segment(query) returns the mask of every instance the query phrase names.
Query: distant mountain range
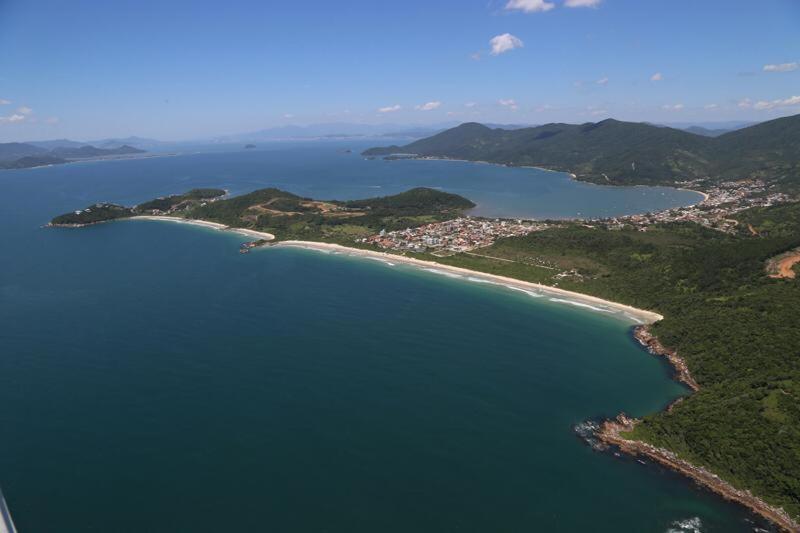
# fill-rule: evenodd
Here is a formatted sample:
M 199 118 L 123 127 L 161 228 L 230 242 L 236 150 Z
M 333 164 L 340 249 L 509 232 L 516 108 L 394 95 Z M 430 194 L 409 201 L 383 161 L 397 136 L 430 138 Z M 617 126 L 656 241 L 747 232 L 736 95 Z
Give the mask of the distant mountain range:
M 726 121 L 724 122 L 686 123 L 653 124 L 658 126 L 669 127 L 686 131 L 699 135 L 711 137 L 716 137 L 720 135 L 757 124 L 756 122 Z
M 512 130 L 488 127 L 477 123 L 466 123 L 433 136 L 404 145 L 373 148 L 363 153 L 368 156 L 388 155 L 400 153 L 426 157 L 436 157 L 482 161 L 519 166 L 534 166 L 574 173 L 582 180 L 610 184 L 675 184 L 682 181 L 703 178 L 733 179 L 756 176 L 777 180 L 796 179 L 800 172 L 800 115 L 765 122 L 712 137 L 669 127 L 612 120 L 577 125 L 567 124 L 553 124 Z
M 110 148 L 100 148 L 90 145 L 67 140 L 57 140 L 27 143 L 0 143 L 0 169 L 16 169 L 65 163 L 76 160 L 92 159 L 115 156 L 130 155 L 144 153 L 144 150 L 127 145 Z
M 370 138 L 386 137 L 414 139 L 429 136 L 457 125 L 457 122 L 427 125 L 375 124 L 365 124 L 341 122 L 334 123 L 314 124 L 302 126 L 291 125 L 269 128 L 245 133 L 222 136 L 211 139 L 216 143 L 240 143 L 266 141 L 287 140 Z

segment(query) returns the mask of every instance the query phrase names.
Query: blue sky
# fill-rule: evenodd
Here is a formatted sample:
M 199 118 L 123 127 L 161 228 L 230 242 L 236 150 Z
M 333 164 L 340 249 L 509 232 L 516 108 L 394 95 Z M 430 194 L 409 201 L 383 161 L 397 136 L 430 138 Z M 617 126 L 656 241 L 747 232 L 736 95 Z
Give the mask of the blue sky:
M 470 120 L 507 123 L 584 122 L 608 118 L 670 122 L 705 122 L 766 119 L 800 113 L 800 0 L 569 0 L 283 1 L 74 1 L 0 0 L 0 141 L 140 135 L 166 139 L 192 139 L 281 125 L 332 122 L 428 124 Z

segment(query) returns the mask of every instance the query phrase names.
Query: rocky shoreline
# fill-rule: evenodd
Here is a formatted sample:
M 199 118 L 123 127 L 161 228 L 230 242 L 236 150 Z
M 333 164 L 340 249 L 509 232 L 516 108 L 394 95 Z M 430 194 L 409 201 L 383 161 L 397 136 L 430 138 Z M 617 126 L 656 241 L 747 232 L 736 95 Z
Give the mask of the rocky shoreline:
M 699 484 L 711 490 L 726 499 L 743 505 L 755 513 L 767 519 L 781 529 L 790 532 L 800 532 L 800 524 L 782 509 L 771 506 L 748 491 L 738 489 L 711 472 L 703 468 L 692 464 L 680 458 L 673 452 L 641 441 L 629 440 L 622 437 L 621 433 L 631 431 L 640 421 L 621 414 L 613 420 L 607 420 L 601 423 L 599 428 L 595 433 L 595 437 L 604 444 L 616 446 L 620 451 L 635 456 L 641 455 L 649 458 L 664 466 L 682 474 L 692 479 Z
M 621 412 L 615 419 L 602 421 L 599 425 L 592 424 L 593 448 L 603 450 L 610 446 L 614 446 L 624 453 L 634 456 L 645 456 L 666 467 L 690 478 L 700 485 L 705 487 L 726 499 L 740 504 L 768 520 L 783 530 L 796 533 L 800 532 L 800 524 L 781 508 L 773 507 L 746 490 L 740 490 L 710 471 L 680 458 L 673 452 L 642 441 L 625 439 L 621 434 L 632 431 L 641 420 L 631 418 Z M 639 325 L 634 328 L 633 335 L 636 340 L 653 355 L 665 357 L 669 362 L 675 371 L 675 379 L 688 387 L 695 392 L 700 389 L 699 384 L 693 378 L 685 361 L 673 350 L 666 348 L 650 330 L 648 325 Z M 679 398 L 667 407 L 668 412 L 684 398 Z
M 633 337 L 652 354 L 665 357 L 669 362 L 675 371 L 675 379 L 689 387 L 694 393 L 700 389 L 698 384 L 692 376 L 686 363 L 674 350 L 670 350 L 663 346 L 659 340 L 652 334 L 647 325 L 641 325 L 634 328 Z

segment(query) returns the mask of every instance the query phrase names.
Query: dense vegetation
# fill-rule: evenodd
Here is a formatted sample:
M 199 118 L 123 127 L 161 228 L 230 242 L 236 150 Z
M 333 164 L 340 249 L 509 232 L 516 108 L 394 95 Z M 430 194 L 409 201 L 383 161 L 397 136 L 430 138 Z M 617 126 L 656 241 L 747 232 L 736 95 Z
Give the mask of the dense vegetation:
M 205 188 L 207 189 L 194 189 L 184 194 L 168 196 L 152 200 L 133 207 L 127 207 L 106 203 L 98 203 L 81 210 L 61 215 L 52 219 L 51 224 L 56 226 L 63 225 L 85 225 L 141 215 L 172 214 L 172 210 L 189 210 L 206 202 L 224 196 L 227 191 L 220 189 Z
M 672 411 L 650 415 L 635 431 L 635 436 L 674 451 L 690 461 L 705 466 L 740 488 L 747 488 L 796 516 L 800 515 L 800 289 L 800 279 L 772 279 L 766 276 L 765 263 L 769 258 L 800 245 L 800 203 L 750 210 L 739 216 L 744 225 L 751 224 L 761 235 L 727 235 L 692 224 L 671 224 L 642 232 L 631 230 L 614 231 L 572 224 L 519 238 L 505 239 L 480 253 L 515 261 L 511 263 L 462 254 L 438 261 L 550 284 L 658 311 L 666 317 L 652 328 L 666 346 L 676 349 L 686 361 L 702 389 L 674 407 Z M 556 280 L 555 273 L 574 269 L 577 274 Z
M 369 149 L 363 153 L 369 156 L 404 153 L 422 156 L 474 160 L 513 165 L 527 165 L 572 172 L 580 179 L 606 184 L 674 184 L 681 181 L 708 177 L 728 180 L 756 176 L 777 180 L 800 170 L 800 115 L 770 121 L 713 137 L 642 123 L 621 122 L 613 119 L 579 125 L 555 124 L 511 130 L 494 129 L 475 123 L 467 123 L 401 147 L 395 146 Z
M 321 201 L 304 198 L 278 189 L 270 188 L 212 203 L 195 209 L 188 213 L 188 217 L 219 222 L 230 226 L 245 227 L 271 232 L 281 239 L 293 238 L 317 240 L 324 239 L 352 245 L 355 238 L 372 234 L 384 229 L 390 230 L 407 228 L 435 221 L 449 219 L 474 206 L 472 202 L 460 196 L 428 188 L 417 188 L 392 196 L 349 201 Z
M 60 215 L 52 219 L 51 224 L 57 226 L 84 225 L 130 217 L 134 215 L 133 209 L 115 204 L 95 204 L 84 209 L 77 211 Z
M 434 189 L 421 187 L 390 196 L 344 202 L 345 207 L 370 209 L 373 214 L 378 213 L 396 215 L 400 214 L 407 215 L 413 215 L 426 214 L 432 211 L 441 212 L 462 210 L 476 207 L 473 202 L 458 195 L 447 193 Z
M 141 213 L 154 210 L 165 212 L 177 208 L 183 204 L 188 208 L 193 206 L 196 201 L 208 200 L 221 197 L 225 195 L 226 191 L 222 189 L 206 188 L 200 188 L 191 190 L 184 194 L 167 196 L 145 202 L 136 206 L 135 210 Z

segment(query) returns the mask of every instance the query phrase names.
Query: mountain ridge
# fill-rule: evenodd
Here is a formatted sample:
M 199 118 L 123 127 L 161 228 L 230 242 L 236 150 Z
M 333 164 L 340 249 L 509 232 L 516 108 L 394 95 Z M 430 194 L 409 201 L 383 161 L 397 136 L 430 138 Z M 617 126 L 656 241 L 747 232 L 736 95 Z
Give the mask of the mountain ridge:
M 420 157 L 435 157 L 481 161 L 516 166 L 533 166 L 573 173 L 580 180 L 613 185 L 675 185 L 685 181 L 703 179 L 739 179 L 754 176 L 776 180 L 797 173 L 800 167 L 800 114 L 765 122 L 712 137 L 669 127 L 607 119 L 596 123 L 571 124 L 555 123 L 513 130 L 493 129 L 475 122 L 465 123 L 436 135 L 401 146 L 375 147 L 362 152 L 366 156 L 380 156 L 395 153 L 413 154 Z

